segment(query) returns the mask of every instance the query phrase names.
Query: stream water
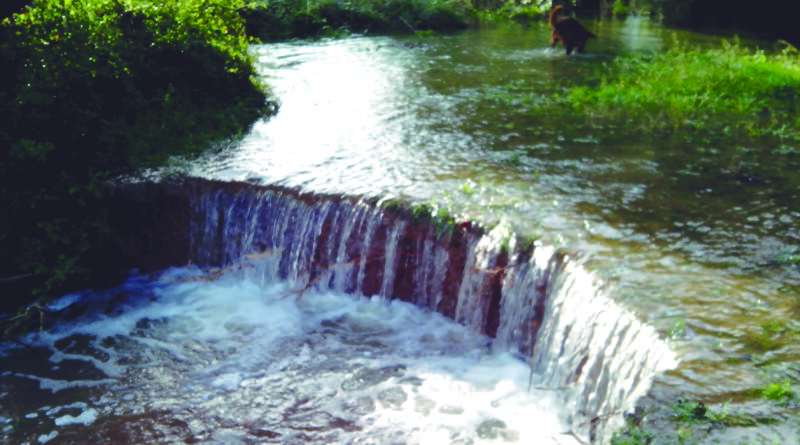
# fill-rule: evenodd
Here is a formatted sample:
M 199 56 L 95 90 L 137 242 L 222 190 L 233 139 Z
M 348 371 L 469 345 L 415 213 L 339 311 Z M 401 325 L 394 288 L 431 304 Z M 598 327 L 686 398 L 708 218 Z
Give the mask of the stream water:
M 676 36 L 692 45 L 711 48 L 720 44 L 720 38 L 660 28 L 643 19 L 591 24 L 600 38 L 589 41 L 587 53 L 573 57 L 547 49 L 547 27 L 476 30 L 427 38 L 403 37 L 358 38 L 312 43 L 290 43 L 254 47 L 264 74 L 283 102 L 278 116 L 258 124 L 242 142 L 198 166 L 194 173 L 214 178 L 280 184 L 309 190 L 402 199 L 415 203 L 434 203 L 444 209 L 486 222 L 509 224 L 519 234 L 585 253 L 587 267 L 599 273 L 618 300 L 669 337 L 679 356 L 680 366 L 658 378 L 650 396 L 666 404 L 681 398 L 716 406 L 732 400 L 731 411 L 776 420 L 769 426 L 714 430 L 704 438 L 726 442 L 761 440 L 783 443 L 799 440 L 796 407 L 764 403 L 752 389 L 772 383 L 797 382 L 800 375 L 799 323 L 800 277 L 797 267 L 776 260 L 800 246 L 800 183 L 793 173 L 796 158 L 756 154 L 775 149 L 777 143 L 766 141 L 719 142 L 627 132 L 622 126 L 597 129 L 583 122 L 557 122 L 531 113 L 513 91 L 560 94 L 573 82 L 586 82 L 599 64 L 609 62 L 614 56 L 660 50 L 668 47 Z
M 284 284 L 264 285 L 232 275 L 207 284 L 198 270 L 176 269 L 157 278 L 137 277 L 111 292 L 67 296 L 53 307 L 67 306 L 79 300 L 105 310 L 113 300 L 115 314 L 88 313 L 76 322 L 44 334 L 25 348 L 5 349 L 5 380 L 16 384 L 5 388 L 4 398 L 14 398 L 25 419 L 5 437 L 12 442 L 53 443 L 348 443 L 371 444 L 404 443 L 468 443 L 479 439 L 532 443 L 574 444 L 554 414 L 547 394 L 527 391 L 529 371 L 525 363 L 508 354 L 491 354 L 488 339 L 439 315 L 399 301 L 390 303 L 379 298 L 356 298 L 340 293 L 306 293 L 301 300 Z M 44 372 L 27 348 L 37 348 L 51 369 Z
M 603 294 L 597 312 L 630 315 L 657 329 L 673 349 L 678 363 L 663 363 L 643 401 L 656 406 L 653 418 L 666 422 L 677 399 L 700 401 L 716 410 L 730 400 L 729 412 L 765 420 L 754 425 L 698 431 L 694 441 L 730 443 L 794 443 L 800 431 L 796 406 L 764 402 L 752 388 L 800 378 L 800 272 L 775 260 L 800 246 L 798 180 L 777 162 L 754 168 L 749 153 L 764 147 L 731 147 L 630 133 L 619 127 L 596 128 L 583 122 L 559 122 L 534 114 L 513 92 L 559 94 L 573 82 L 585 82 L 599 65 L 618 55 L 660 50 L 669 45 L 673 33 L 641 19 L 587 24 L 600 38 L 589 41 L 586 54 L 570 56 L 547 48 L 547 27 L 472 30 L 452 35 L 353 38 L 253 46 L 261 71 L 282 104 L 277 116 L 257 123 L 243 139 L 187 167 L 192 175 L 218 180 L 281 185 L 309 192 L 363 196 L 429 204 L 488 226 L 507 227 L 521 236 L 577 253 L 581 269 L 591 271 L 592 292 Z M 323 291 L 286 299 L 291 283 L 235 274 L 211 282 L 197 281 L 197 270 L 182 268 L 154 277 L 136 277 L 119 289 L 68 296 L 64 307 L 98 300 L 108 302 L 49 333 L 31 337 L 25 346 L 4 344 L 0 385 L 0 437 L 16 442 L 82 443 L 88 438 L 129 443 L 329 443 L 581 443 L 589 435 L 557 412 L 564 407 L 556 384 L 529 391 L 529 368 L 519 357 L 439 315 L 403 303 Z M 719 44 L 716 38 L 680 33 L 680 37 L 705 47 Z

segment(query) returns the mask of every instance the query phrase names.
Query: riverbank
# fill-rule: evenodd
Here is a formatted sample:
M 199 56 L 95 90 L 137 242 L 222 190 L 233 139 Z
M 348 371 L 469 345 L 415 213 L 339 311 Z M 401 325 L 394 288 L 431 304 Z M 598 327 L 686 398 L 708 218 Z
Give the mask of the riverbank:
M 618 57 L 596 75 L 597 80 L 587 85 L 574 86 L 564 98 L 564 104 L 590 117 L 604 121 L 625 120 L 629 127 L 643 131 L 667 130 L 718 139 L 774 137 L 787 144 L 797 145 L 800 140 L 800 87 L 800 57 L 797 49 L 788 44 L 779 52 L 745 47 L 736 40 L 723 42 L 720 48 L 709 49 L 692 48 L 680 41 L 671 42 L 668 50 L 657 53 Z M 798 147 L 785 147 L 781 149 L 797 152 Z
M 3 20 L 0 29 L 0 63 L 4 68 L 0 91 L 0 146 L 0 206 L 4 211 L 0 223 L 0 285 L 3 309 L 11 309 L 33 299 L 57 295 L 68 286 L 90 286 L 95 265 L 104 260 L 95 256 L 98 245 L 115 242 L 107 227 L 99 201 L 105 196 L 107 183 L 124 174 L 136 174 L 144 168 L 165 165 L 172 156 L 193 156 L 226 139 L 242 135 L 253 121 L 276 110 L 267 88 L 256 78 L 242 19 L 237 11 L 245 2 L 184 0 L 159 6 L 134 0 L 83 3 L 42 0 Z
M 348 1 L 328 0 L 282 0 L 272 1 L 260 0 L 249 4 L 240 11 L 246 22 L 248 35 L 266 42 L 294 39 L 326 37 L 337 37 L 353 34 L 376 34 L 443 31 L 451 31 L 465 29 L 475 12 L 474 7 L 468 2 L 449 0 L 436 1 L 416 0 L 385 1 L 373 0 Z
M 253 47 L 266 78 L 275 84 L 286 107 L 276 117 L 256 123 L 243 139 L 189 167 L 225 181 L 236 180 L 341 193 L 444 204 L 430 209 L 452 208 L 487 222 L 508 222 L 525 235 L 538 234 L 541 243 L 582 251 L 618 301 L 663 333 L 682 360 L 679 368 L 660 377 L 647 401 L 642 437 L 659 437 L 660 443 L 711 442 L 715 440 L 740 444 L 783 442 L 796 438 L 797 402 L 790 393 L 797 382 L 797 269 L 786 247 L 797 245 L 796 183 L 789 169 L 760 169 L 759 175 L 739 175 L 753 151 L 749 141 L 713 144 L 682 137 L 691 133 L 679 131 L 673 139 L 640 131 L 620 132 L 621 126 L 594 127 L 590 119 L 567 120 L 530 112 L 524 92 L 567 93 L 561 82 L 576 85 L 593 83 L 588 73 L 623 52 L 662 51 L 663 37 L 640 23 L 641 28 L 624 28 L 617 34 L 605 27 L 586 55 L 571 57 L 547 49 L 547 27 L 433 36 L 422 43 L 416 36 L 330 40 Z

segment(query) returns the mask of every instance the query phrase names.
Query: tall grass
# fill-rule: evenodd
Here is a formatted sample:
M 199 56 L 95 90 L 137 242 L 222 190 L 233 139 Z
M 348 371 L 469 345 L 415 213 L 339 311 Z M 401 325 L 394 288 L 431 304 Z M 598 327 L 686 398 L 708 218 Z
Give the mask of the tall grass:
M 722 125 L 746 131 L 750 136 L 759 136 L 768 134 L 791 138 L 799 138 L 800 116 L 800 61 L 796 49 L 790 48 L 778 54 L 768 54 L 761 50 L 746 49 L 736 42 L 725 42 L 720 49 L 696 50 L 678 46 L 665 52 L 648 55 L 620 57 L 604 67 L 597 85 L 583 85 L 571 89 L 564 100 L 575 109 L 587 114 L 617 119 L 624 119 L 646 130 L 657 129 L 702 129 Z

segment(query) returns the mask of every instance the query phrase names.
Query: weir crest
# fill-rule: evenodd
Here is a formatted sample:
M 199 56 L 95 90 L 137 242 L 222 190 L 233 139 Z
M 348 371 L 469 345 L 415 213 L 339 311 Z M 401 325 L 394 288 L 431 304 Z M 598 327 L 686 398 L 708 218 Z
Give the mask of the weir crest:
M 632 409 L 637 398 L 646 393 L 655 374 L 676 365 L 673 354 L 654 329 L 638 320 L 607 295 L 595 276 L 572 257 L 551 247 L 532 245 L 516 249 L 505 235 L 486 231 L 467 222 L 444 223 L 429 215 L 401 206 L 352 197 L 317 195 L 288 189 L 190 179 L 181 184 L 190 216 L 188 255 L 194 264 L 240 274 L 258 282 L 289 281 L 299 297 L 311 288 L 405 301 L 441 313 L 476 331 L 494 338 L 493 347 L 511 351 L 531 363 L 531 390 L 552 392 L 560 403 L 559 415 L 581 441 L 603 441 L 622 424 L 622 414 Z

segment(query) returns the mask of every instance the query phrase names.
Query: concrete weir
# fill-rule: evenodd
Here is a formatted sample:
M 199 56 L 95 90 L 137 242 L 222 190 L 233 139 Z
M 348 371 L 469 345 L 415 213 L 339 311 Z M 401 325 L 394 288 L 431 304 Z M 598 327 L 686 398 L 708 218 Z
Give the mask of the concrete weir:
M 307 193 L 285 188 L 188 178 L 176 183 L 134 183 L 121 186 L 118 200 L 109 210 L 109 221 L 117 229 L 128 263 L 146 271 L 193 263 L 213 273 L 237 273 L 248 279 L 263 282 L 290 282 L 299 297 L 310 288 L 400 300 L 440 313 L 473 330 L 494 338 L 492 347 L 513 352 L 531 363 L 531 387 L 555 392 L 560 416 L 582 442 L 601 442 L 622 424 L 622 417 L 648 389 L 654 374 L 675 365 L 673 354 L 652 327 L 641 322 L 606 294 L 595 276 L 568 255 L 548 246 L 532 245 L 509 249 L 507 235 L 488 231 L 467 221 L 448 224 L 405 206 L 356 197 Z

